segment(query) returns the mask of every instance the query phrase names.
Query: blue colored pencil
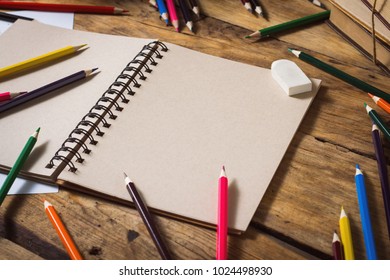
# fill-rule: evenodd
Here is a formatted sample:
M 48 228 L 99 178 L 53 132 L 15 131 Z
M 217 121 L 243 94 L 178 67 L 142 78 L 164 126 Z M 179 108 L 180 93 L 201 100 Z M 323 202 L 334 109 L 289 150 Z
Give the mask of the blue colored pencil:
M 358 164 L 356 164 L 355 182 L 356 186 L 358 201 L 360 213 L 363 232 L 365 245 L 366 249 L 366 255 L 368 260 L 377 260 L 377 255 L 371 222 L 368 205 L 366 190 L 363 173 L 362 173 L 360 168 Z
M 163 18 L 167 25 L 169 24 L 169 20 L 168 13 L 166 6 L 164 2 L 164 0 L 156 0 L 158 9 L 160 14 L 161 18 Z

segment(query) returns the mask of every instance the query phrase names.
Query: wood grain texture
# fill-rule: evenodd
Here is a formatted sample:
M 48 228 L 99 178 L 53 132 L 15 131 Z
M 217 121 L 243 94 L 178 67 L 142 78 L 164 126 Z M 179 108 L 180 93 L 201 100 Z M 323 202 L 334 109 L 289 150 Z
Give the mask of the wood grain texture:
M 367 94 L 314 67 L 299 60 L 286 50 L 290 47 L 300 49 L 385 91 L 390 93 L 389 79 L 382 71 L 336 34 L 326 23 L 314 24 L 261 40 L 248 40 L 243 37 L 258 29 L 317 12 L 322 10 L 307 1 L 298 0 L 260 1 L 267 14 L 266 19 L 248 13 L 238 0 L 213 1 L 209 0 L 199 0 L 202 17 L 194 22 L 194 33 L 189 32 L 180 17 L 182 29 L 179 33 L 159 19 L 158 13 L 146 0 L 128 1 L 114 1 L 116 6 L 128 9 L 130 13 L 126 16 L 86 15 L 76 14 L 74 29 L 144 38 L 156 38 L 209 54 L 257 66 L 270 68 L 273 61 L 284 58 L 294 61 L 308 76 L 321 79 L 322 86 L 294 138 L 254 216 L 248 231 L 239 236 L 229 236 L 229 259 L 330 259 L 332 252 L 331 243 L 334 229 L 338 231 L 338 221 L 342 205 L 350 216 L 356 259 L 366 259 L 354 181 L 355 164 L 359 163 L 365 175 L 370 208 L 379 259 L 390 259 L 390 247 L 376 162 L 371 136 L 371 122 L 364 109 L 364 102 L 370 105 L 389 123 L 390 117 L 373 103 Z M 0 237 L 7 240 L 7 252 L 0 252 L 0 259 L 30 259 L 32 254 L 47 259 L 69 259 L 44 212 L 42 198 L 46 198 L 54 205 L 70 232 L 85 259 L 159 259 L 159 256 L 137 211 L 128 207 L 76 192 L 62 189 L 58 194 L 7 197 L 0 209 Z M 215 259 L 215 231 L 164 217 L 154 217 L 175 259 Z M 69 1 L 69 3 L 104 5 L 112 5 L 113 1 L 103 0 Z M 386 156 L 390 156 L 390 144 L 384 139 Z M 55 3 L 59 1 L 46 0 Z

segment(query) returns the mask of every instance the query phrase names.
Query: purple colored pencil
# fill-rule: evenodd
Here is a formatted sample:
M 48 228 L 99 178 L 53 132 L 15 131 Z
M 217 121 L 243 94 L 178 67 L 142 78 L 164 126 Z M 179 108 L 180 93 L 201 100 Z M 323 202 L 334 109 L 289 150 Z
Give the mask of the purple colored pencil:
M 386 160 L 384 154 L 383 147 L 381 141 L 378 127 L 374 123 L 372 126 L 372 137 L 377 161 L 378 171 L 380 179 L 384 204 L 385 211 L 389 238 L 390 238 L 390 190 L 388 176 Z
M 84 70 L 80 71 L 58 80 L 29 92 L 28 92 L 0 105 L 0 113 L 19 105 L 34 99 L 51 92 L 65 86 L 82 79 L 92 74 L 92 73 L 98 69 L 96 68 L 89 70 Z

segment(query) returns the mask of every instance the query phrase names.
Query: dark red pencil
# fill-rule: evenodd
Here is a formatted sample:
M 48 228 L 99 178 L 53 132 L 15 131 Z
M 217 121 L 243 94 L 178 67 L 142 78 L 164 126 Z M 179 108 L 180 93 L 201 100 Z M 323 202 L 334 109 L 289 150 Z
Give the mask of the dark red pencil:
M 66 4 L 40 3 L 34 2 L 9 1 L 0 1 L 0 8 L 5 9 L 30 10 L 46 11 L 57 12 L 65 12 L 82 13 L 105 14 L 121 14 L 129 11 L 123 9 L 111 6 L 100 6 L 88 5 Z
M 344 259 L 343 255 L 342 246 L 339 237 L 335 230 L 333 237 L 332 247 L 333 255 L 333 259 L 336 260 L 342 260 Z

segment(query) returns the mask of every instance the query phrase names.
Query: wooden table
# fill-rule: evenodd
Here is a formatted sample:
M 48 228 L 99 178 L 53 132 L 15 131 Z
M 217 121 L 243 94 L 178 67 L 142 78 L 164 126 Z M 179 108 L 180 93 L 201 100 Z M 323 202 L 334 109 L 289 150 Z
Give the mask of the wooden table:
M 302 123 L 259 206 L 247 231 L 239 236 L 229 235 L 229 259 L 332 259 L 331 245 L 334 229 L 339 232 L 338 225 L 341 206 L 345 208 L 350 218 L 356 259 L 365 259 L 365 250 L 354 180 L 355 164 L 359 163 L 365 175 L 370 208 L 379 259 L 390 259 L 390 246 L 376 161 L 371 136 L 371 122 L 364 109 L 364 102 L 377 109 L 367 94 L 299 60 L 287 51 L 287 47 L 295 47 L 370 83 L 390 93 L 389 77 L 342 39 L 325 23 L 311 25 L 259 41 L 242 38 L 258 29 L 317 12 L 323 11 L 308 1 L 297 0 L 283 1 L 261 0 L 268 18 L 257 17 L 247 12 L 239 0 L 226 0 L 222 1 L 200 0 L 202 17 L 195 22 L 195 34 L 191 33 L 183 26 L 181 33 L 175 32 L 173 27 L 165 26 L 158 13 L 146 0 L 117 0 L 114 5 L 130 10 L 129 16 L 117 16 L 76 14 L 74 29 L 146 38 L 156 38 L 206 53 L 253 65 L 269 68 L 274 60 L 285 58 L 295 61 L 307 75 L 324 80 L 322 86 Z M 69 259 L 67 254 L 44 212 L 42 198 L 47 198 L 56 208 L 68 228 L 85 259 L 160 259 L 159 255 L 141 219 L 135 209 L 62 188 L 58 194 L 8 196 L 0 208 L 0 259 Z M 168 218 L 154 216 L 175 259 L 215 259 L 215 231 Z M 114 1 L 96 0 L 71 1 L 67 3 L 112 5 Z M 385 151 L 388 156 L 390 144 L 385 141 Z M 390 120 L 389 116 L 378 110 L 386 120 Z M 62 1 L 47 0 L 54 3 Z

